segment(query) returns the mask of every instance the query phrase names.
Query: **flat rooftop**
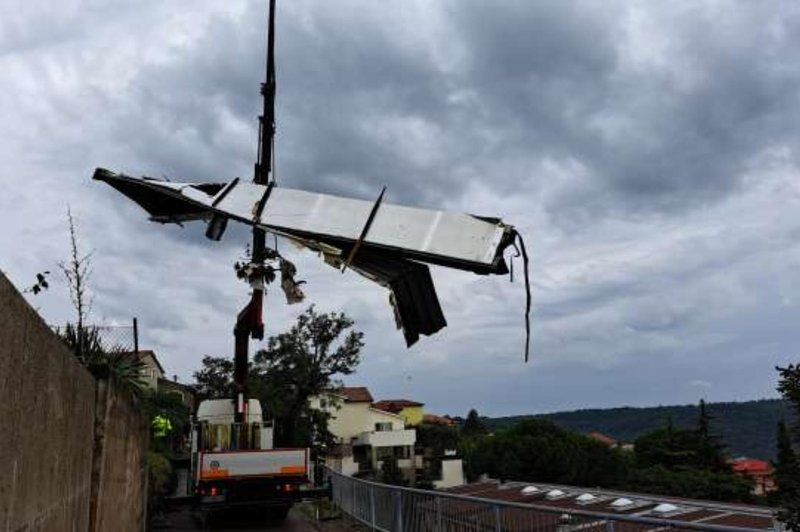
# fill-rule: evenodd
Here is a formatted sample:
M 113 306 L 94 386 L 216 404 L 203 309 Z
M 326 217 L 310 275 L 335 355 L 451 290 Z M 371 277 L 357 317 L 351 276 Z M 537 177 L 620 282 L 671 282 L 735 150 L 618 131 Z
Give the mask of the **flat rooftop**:
M 647 494 L 542 483 L 506 482 L 501 484 L 493 479 L 449 489 L 444 491 L 461 495 L 530 505 L 534 507 L 560 509 L 567 513 L 571 510 L 598 512 L 623 516 L 638 516 L 670 520 L 677 523 L 687 522 L 765 530 L 772 530 L 774 526 L 772 509 L 764 506 L 738 504 Z

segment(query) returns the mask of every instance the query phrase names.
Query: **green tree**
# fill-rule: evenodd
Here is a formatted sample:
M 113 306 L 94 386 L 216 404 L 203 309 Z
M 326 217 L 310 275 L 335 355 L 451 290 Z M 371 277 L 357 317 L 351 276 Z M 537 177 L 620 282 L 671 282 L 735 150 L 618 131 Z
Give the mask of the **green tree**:
M 289 331 L 269 338 L 266 347 L 255 354 L 249 369 L 250 396 L 260 400 L 264 414 L 275 421 L 275 444 L 281 446 L 312 446 L 316 455 L 334 442 L 327 427 L 330 414 L 310 408 L 308 402 L 310 397 L 334 390 L 338 387 L 337 377 L 353 373 L 360 360 L 360 351 L 363 346 L 363 333 L 351 330 L 355 322 L 341 313 L 318 313 L 313 306 L 302 313 Z M 207 356 L 202 359 L 202 367 L 193 374 L 200 398 L 232 398 L 233 361 L 225 358 Z
M 333 439 L 327 427 L 329 414 L 310 408 L 309 399 L 313 396 L 323 394 L 339 386 L 336 377 L 352 374 L 360 361 L 360 352 L 363 346 L 363 333 L 352 330 L 354 321 L 342 313 L 318 313 L 313 305 L 301 314 L 289 331 L 269 338 L 266 348 L 255 353 L 252 372 L 258 382 L 257 390 L 266 413 L 276 420 L 276 443 L 287 446 L 308 445 L 320 452 L 333 443 Z
M 487 430 L 483 422 L 478 413 L 475 409 L 471 409 L 468 414 L 461 428 L 461 433 L 462 437 L 469 438 L 479 436 L 487 433 Z
M 151 449 L 169 455 L 178 450 L 189 435 L 191 410 L 183 402 L 180 396 L 174 393 L 166 393 L 148 390 L 141 396 L 141 408 L 146 420 L 151 424 L 151 430 L 155 428 L 153 422 L 157 419 L 167 420 L 170 429 L 167 434 L 157 435 L 155 430 L 152 430 Z
M 753 481 L 748 478 L 731 473 L 717 472 L 699 469 L 671 469 L 657 465 L 650 467 L 637 469 L 633 471 L 624 487 L 628 490 L 682 497 L 734 502 L 752 502 Z
M 778 516 L 786 525 L 788 529 L 800 530 L 800 465 L 798 465 L 798 458 L 792 446 L 792 438 L 789 430 L 785 424 L 780 424 L 778 435 L 778 453 L 776 463 L 776 480 L 778 487 L 776 498 L 780 508 Z M 800 364 L 791 364 L 784 368 L 777 367 L 780 376 L 778 390 L 790 406 L 794 415 L 795 430 L 800 432 L 800 371 Z
M 470 474 L 474 476 L 487 474 L 493 477 L 511 480 L 524 480 L 570 484 L 615 486 L 625 481 L 630 465 L 629 458 L 621 451 L 610 448 L 583 435 L 560 427 L 549 421 L 541 419 L 530 419 L 522 422 L 510 429 L 476 438 L 466 457 Z
M 683 428 L 675 427 L 670 417 L 668 419 L 666 425 L 662 427 L 646 433 L 635 440 L 634 449 L 637 465 L 643 467 L 661 466 L 671 469 L 693 469 L 697 463 L 697 435 L 695 431 Z
M 382 460 L 380 475 L 380 481 L 385 484 L 404 486 L 408 483 L 398 465 L 396 457 L 388 457 Z
M 460 441 L 458 430 L 454 427 L 443 425 L 422 423 L 416 427 L 417 438 L 416 443 L 416 447 L 424 449 L 430 449 L 433 455 L 442 456 L 446 450 L 454 450 L 458 448 Z
M 698 468 L 720 472 L 730 472 L 730 467 L 727 461 L 725 451 L 727 446 L 721 441 L 720 437 L 713 433 L 711 426 L 711 422 L 714 418 L 708 412 L 705 401 L 701 399 L 699 405 L 698 427 L 696 431 L 697 435 L 697 447 L 696 452 L 697 456 Z
M 781 506 L 791 505 L 793 501 L 800 501 L 800 463 L 797 455 L 793 448 L 789 429 L 784 422 L 779 422 L 777 430 L 777 455 L 773 463 L 775 472 L 774 476 L 778 489 L 772 494 L 771 499 Z
M 794 430 L 800 433 L 800 364 L 791 364 L 784 368 L 777 367 L 780 377 L 778 387 L 778 391 L 789 404 L 794 420 Z
M 204 399 L 212 399 L 233 398 L 233 361 L 229 359 L 220 357 L 204 356 L 202 360 L 200 369 L 194 372 L 195 386 L 199 398 Z

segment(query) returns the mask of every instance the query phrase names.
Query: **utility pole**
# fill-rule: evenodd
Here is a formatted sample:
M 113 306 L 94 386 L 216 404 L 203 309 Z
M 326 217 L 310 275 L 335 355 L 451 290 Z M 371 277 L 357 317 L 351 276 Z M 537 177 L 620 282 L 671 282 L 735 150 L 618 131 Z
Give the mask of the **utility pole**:
M 249 347 L 249 338 L 262 340 L 264 335 L 263 312 L 264 286 L 265 282 L 263 266 L 266 258 L 265 231 L 254 226 L 253 231 L 250 286 L 252 291 L 250 301 L 238 315 L 234 331 L 235 340 L 234 369 L 235 423 L 243 423 L 247 421 Z M 267 192 L 260 202 L 261 209 L 265 204 L 274 181 L 272 174 L 272 166 L 275 126 L 275 105 L 276 85 L 274 52 L 276 0 L 270 0 L 267 43 L 266 81 L 260 86 L 264 104 L 263 113 L 259 118 L 259 142 L 257 158 L 254 169 L 254 183 L 268 186 Z

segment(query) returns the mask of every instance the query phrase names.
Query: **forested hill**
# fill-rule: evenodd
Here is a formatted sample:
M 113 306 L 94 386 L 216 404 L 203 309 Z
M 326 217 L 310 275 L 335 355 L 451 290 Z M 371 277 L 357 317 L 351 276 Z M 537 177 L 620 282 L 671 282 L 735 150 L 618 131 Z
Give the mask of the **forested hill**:
M 631 442 L 643 433 L 662 426 L 669 417 L 676 426 L 691 427 L 695 425 L 698 415 L 698 405 L 684 405 L 641 408 L 630 407 L 606 409 L 592 409 L 537 415 L 515 416 L 485 419 L 487 426 L 494 430 L 510 426 L 524 419 L 538 417 L 549 419 L 565 427 L 584 433 L 597 431 L 610 436 L 622 442 Z M 789 422 L 791 418 L 788 406 L 780 399 L 742 402 L 718 403 L 706 404 L 710 413 L 714 418 L 713 427 L 729 446 L 729 454 L 734 457 L 743 456 L 768 459 L 774 456 L 776 425 L 782 419 Z

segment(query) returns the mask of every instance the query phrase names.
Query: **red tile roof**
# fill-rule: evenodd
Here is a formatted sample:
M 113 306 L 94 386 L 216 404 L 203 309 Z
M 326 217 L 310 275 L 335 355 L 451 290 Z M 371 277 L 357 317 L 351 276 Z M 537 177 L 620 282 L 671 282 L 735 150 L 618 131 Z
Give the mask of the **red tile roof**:
M 599 442 L 609 446 L 613 446 L 618 444 L 617 440 L 611 437 L 606 435 L 599 432 L 590 432 L 587 436 Z
M 423 423 L 428 424 L 451 426 L 456 426 L 456 421 L 448 416 L 440 416 L 433 414 L 427 414 L 427 413 L 423 415 Z
M 344 387 L 338 392 L 345 397 L 345 402 L 363 402 L 372 403 L 373 399 L 367 387 Z
M 763 474 L 771 473 L 773 468 L 769 462 L 757 459 L 741 458 L 739 459 L 731 460 L 731 467 L 735 472 L 744 473 L 765 473 Z
M 396 414 L 408 407 L 420 407 L 425 405 L 423 403 L 402 399 L 392 399 L 390 400 L 383 400 L 373 403 L 372 407 L 381 410 Z

